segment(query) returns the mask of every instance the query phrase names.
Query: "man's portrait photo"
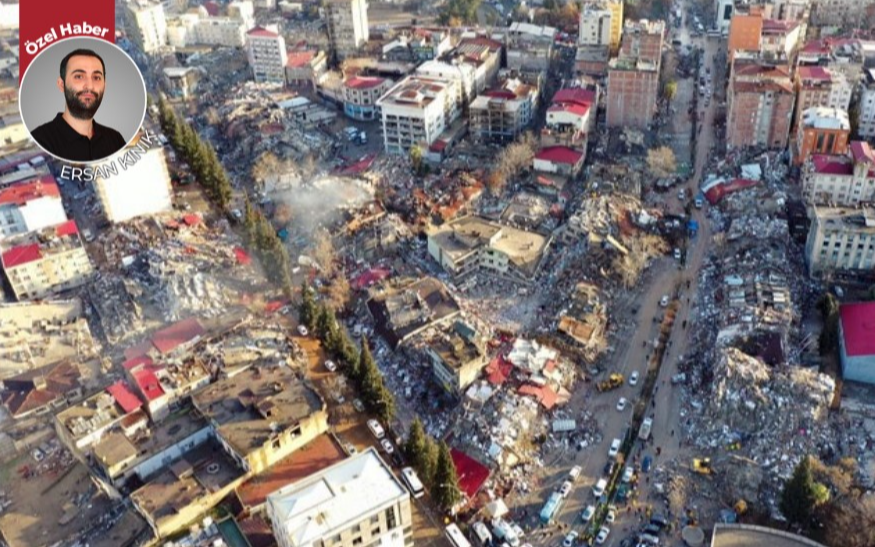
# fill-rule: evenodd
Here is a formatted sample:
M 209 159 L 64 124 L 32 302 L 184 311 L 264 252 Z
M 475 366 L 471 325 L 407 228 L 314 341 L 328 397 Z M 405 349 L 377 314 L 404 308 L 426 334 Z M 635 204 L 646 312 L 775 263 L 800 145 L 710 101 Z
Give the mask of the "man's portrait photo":
M 132 60 L 112 43 L 90 38 L 74 38 L 61 41 L 42 52 L 27 69 L 21 87 L 22 118 L 36 143 L 48 153 L 60 159 L 72 162 L 92 162 L 102 160 L 116 154 L 129 142 L 141 125 L 145 111 L 145 89 L 142 77 Z M 45 72 L 54 63 L 52 82 Z

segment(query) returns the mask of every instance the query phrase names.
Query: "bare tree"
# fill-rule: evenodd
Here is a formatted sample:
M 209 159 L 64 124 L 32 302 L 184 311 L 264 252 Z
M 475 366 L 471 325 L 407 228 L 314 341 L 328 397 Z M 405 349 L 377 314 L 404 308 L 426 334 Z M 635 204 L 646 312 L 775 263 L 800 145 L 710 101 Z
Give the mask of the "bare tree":
M 826 542 L 833 547 L 870 547 L 875 544 L 875 495 L 866 495 L 833 504 L 828 513 L 828 518 L 824 519 L 826 526 Z
M 517 176 L 521 170 L 530 166 L 534 158 L 537 147 L 537 140 L 529 131 L 519 137 L 516 141 L 505 148 L 498 157 L 493 173 L 497 173 L 496 177 L 492 180 L 486 180 L 491 190 L 494 185 L 499 190 L 503 189 L 507 181 Z
M 345 308 L 349 303 L 351 295 L 351 287 L 346 277 L 342 273 L 335 276 L 327 288 L 325 302 L 330 308 L 336 312 Z
M 662 146 L 648 151 L 647 159 L 647 163 L 650 173 L 657 178 L 665 178 L 675 174 L 677 167 L 676 159 L 673 151 L 668 146 Z
M 261 154 L 256 160 L 251 169 L 251 176 L 256 183 L 263 185 L 266 179 L 277 174 L 281 167 L 280 159 L 272 152 L 268 151 Z
M 324 277 L 329 278 L 333 276 L 335 269 L 336 251 L 330 235 L 325 228 L 319 230 L 314 234 L 313 243 L 311 249 L 311 257 L 320 267 Z

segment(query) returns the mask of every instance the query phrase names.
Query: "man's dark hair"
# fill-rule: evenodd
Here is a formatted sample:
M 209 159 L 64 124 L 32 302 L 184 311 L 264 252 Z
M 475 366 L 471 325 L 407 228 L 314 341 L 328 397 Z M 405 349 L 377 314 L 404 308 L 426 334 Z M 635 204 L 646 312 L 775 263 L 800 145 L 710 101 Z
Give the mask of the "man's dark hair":
M 95 51 L 88 49 L 76 49 L 65 56 L 62 60 L 60 66 L 60 75 L 62 79 L 66 80 L 66 74 L 67 64 L 70 58 L 74 56 L 85 56 L 94 57 L 100 60 L 105 78 L 106 74 L 105 64 L 102 58 Z

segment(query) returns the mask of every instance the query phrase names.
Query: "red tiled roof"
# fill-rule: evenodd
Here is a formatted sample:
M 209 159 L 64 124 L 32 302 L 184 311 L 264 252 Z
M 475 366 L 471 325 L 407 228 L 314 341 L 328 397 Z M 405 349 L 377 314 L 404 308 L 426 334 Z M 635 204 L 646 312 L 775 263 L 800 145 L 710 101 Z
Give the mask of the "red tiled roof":
M 163 367 L 151 365 L 145 365 L 133 371 L 132 374 L 134 380 L 147 401 L 151 402 L 161 397 L 165 393 L 156 375 L 156 372 L 162 370 Z
M 22 245 L 10 248 L 2 254 L 2 263 L 5 268 L 10 268 L 18 266 L 41 259 L 42 255 L 38 242 L 33 244 Z
M 380 85 L 385 81 L 383 78 L 375 77 L 362 77 L 356 76 L 348 79 L 344 82 L 344 86 L 355 89 L 367 89 L 376 87 Z
M 501 89 L 497 89 L 493 90 L 484 91 L 483 95 L 488 97 L 497 98 L 502 98 L 510 100 L 516 99 L 517 95 L 509 90 Z
M 362 173 L 369 169 L 375 160 L 377 156 L 376 154 L 369 154 L 359 161 L 351 164 L 339 170 L 338 172 L 343 175 L 353 175 Z
M 142 402 L 129 388 L 125 382 L 121 380 L 107 387 L 106 390 L 122 408 L 126 414 L 133 412 L 142 406 Z
M 548 112 L 556 112 L 560 111 L 569 112 L 575 114 L 579 116 L 583 116 L 587 114 L 590 109 L 590 105 L 584 105 L 573 103 L 565 103 L 555 104 L 555 103 L 548 108 Z
M 840 309 L 840 316 L 845 352 L 848 357 L 869 356 L 875 356 L 875 302 L 863 302 L 842 305 Z
M 253 509 L 262 505 L 270 494 L 283 487 L 312 475 L 346 458 L 344 451 L 328 434 L 322 434 L 289 456 L 279 461 L 263 473 L 244 482 L 236 491 L 238 497 L 244 507 L 248 509 Z
M 501 385 L 507 380 L 513 368 L 513 365 L 500 356 L 496 356 L 486 367 L 487 380 L 494 385 Z
M 873 164 L 875 164 L 875 154 L 867 141 L 852 141 L 849 146 L 850 146 L 851 155 L 855 162 L 859 163 L 863 162 Z
M 848 157 L 842 156 L 816 154 L 811 156 L 811 161 L 815 172 L 822 174 L 837 175 L 853 175 L 853 164 Z
M 524 384 L 518 388 L 517 393 L 521 395 L 529 395 L 535 397 L 542 406 L 547 410 L 551 410 L 555 405 L 557 401 L 557 395 L 555 391 L 548 386 L 539 386 L 531 384 Z
M 474 497 L 488 479 L 490 474 L 490 469 L 465 453 L 451 447 L 450 451 L 454 466 L 458 475 L 460 488 L 469 500 L 474 498 Z
M 534 158 L 539 160 L 572 165 L 576 165 L 581 160 L 583 153 L 565 146 L 550 146 L 540 150 Z
M 315 50 L 307 50 L 303 51 L 297 51 L 289 52 L 287 56 L 287 67 L 292 68 L 299 68 L 310 63 L 317 53 Z
M 758 181 L 746 179 L 734 179 L 730 181 L 712 185 L 703 192 L 710 204 L 713 205 L 721 201 L 724 196 L 737 191 L 758 185 Z
M 831 74 L 824 67 L 818 66 L 798 66 L 798 73 L 801 80 L 831 80 Z
M 276 33 L 259 26 L 257 26 L 247 32 L 247 35 L 253 36 L 268 37 L 276 37 L 279 35 Z
M 369 269 L 363 272 L 352 280 L 352 286 L 359 290 L 365 289 L 391 275 L 391 269 L 384 267 L 378 267 Z
M 179 346 L 190 341 L 203 336 L 206 332 L 202 326 L 196 318 L 192 317 L 178 322 L 170 326 L 156 332 L 151 336 L 152 343 L 158 351 L 164 354 L 171 352 Z
M 586 104 L 590 105 L 595 102 L 596 98 L 595 91 L 579 87 L 577 88 L 567 88 L 559 90 L 553 97 L 552 101 L 553 103 L 564 102 L 568 102 L 580 104 Z
M 251 258 L 247 252 L 243 248 L 238 246 L 234 248 L 234 252 L 237 263 L 243 265 L 247 265 L 251 264 Z
M 60 197 L 60 192 L 54 178 L 50 174 L 42 177 L 25 182 L 14 184 L 0 190 L 0 204 L 10 204 L 23 205 L 29 201 L 48 196 L 55 197 Z
M 459 46 L 462 46 L 464 44 L 471 44 L 482 45 L 487 47 L 493 51 L 498 51 L 502 47 L 501 43 L 491 39 L 484 37 L 477 37 L 473 38 L 468 38 L 464 39 L 459 42 Z
M 190 226 L 194 226 L 200 223 L 202 219 L 200 215 L 192 213 L 183 216 L 183 221 L 186 225 Z
M 762 32 L 772 32 L 774 33 L 787 32 L 791 31 L 797 27 L 799 23 L 797 21 L 769 19 L 764 19 L 762 25 Z
M 78 228 L 74 220 L 69 220 L 56 226 L 55 230 L 58 236 L 68 236 L 78 234 Z
M 80 386 L 79 380 L 81 375 L 78 366 L 66 360 L 22 373 L 4 380 L 5 390 L 3 394 L 3 402 L 13 416 L 19 416 L 38 409 L 64 396 L 69 392 Z M 37 387 L 35 379 L 42 376 L 44 383 L 44 387 Z

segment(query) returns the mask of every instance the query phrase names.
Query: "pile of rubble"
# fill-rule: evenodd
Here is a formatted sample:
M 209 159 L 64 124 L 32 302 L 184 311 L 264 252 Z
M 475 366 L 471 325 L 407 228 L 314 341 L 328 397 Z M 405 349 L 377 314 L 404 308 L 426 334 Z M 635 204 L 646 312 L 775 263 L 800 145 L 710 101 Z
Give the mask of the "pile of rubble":
M 126 335 L 139 332 L 143 328 L 142 317 L 142 311 L 137 302 L 137 298 L 142 292 L 141 288 L 134 282 L 117 274 L 98 272 L 85 293 L 89 299 L 90 303 L 96 314 L 96 318 L 99 323 L 106 338 L 111 344 L 116 344 L 123 340 Z

